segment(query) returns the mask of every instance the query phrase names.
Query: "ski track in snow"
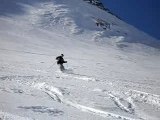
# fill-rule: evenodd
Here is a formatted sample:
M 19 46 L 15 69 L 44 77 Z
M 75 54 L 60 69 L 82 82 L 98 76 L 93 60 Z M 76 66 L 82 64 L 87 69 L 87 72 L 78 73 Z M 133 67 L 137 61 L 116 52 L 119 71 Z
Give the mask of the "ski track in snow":
M 124 120 L 139 120 L 141 119 L 136 119 L 128 117 L 123 116 L 109 112 L 104 111 L 94 108 L 89 107 L 82 105 L 79 104 L 72 100 L 66 99 L 58 88 L 51 86 L 47 85 L 44 81 L 43 83 L 39 83 L 33 84 L 33 87 L 37 89 L 41 90 L 51 97 L 54 100 L 60 103 L 62 103 L 73 107 L 85 112 L 87 112 L 97 115 L 104 117 L 111 117 Z M 128 109 L 121 105 L 121 108 L 125 109 L 123 110 L 128 110 L 130 112 Z
M 98 80 L 92 77 L 89 77 L 85 75 L 82 75 L 70 72 L 62 72 L 58 71 L 57 74 L 58 72 L 57 77 L 58 78 L 63 78 L 61 79 L 66 78 L 71 78 L 79 80 L 90 81 L 98 81 Z
M 28 110 L 32 110 L 33 112 L 42 113 L 47 113 L 47 114 L 56 116 L 64 114 L 62 113 L 64 112 L 57 109 L 51 108 L 50 108 L 43 106 L 20 106 L 17 108 Z
M 117 107 L 118 106 L 121 110 L 125 110 L 123 111 L 127 112 L 131 114 L 134 114 L 134 108 L 133 105 L 134 107 L 133 102 L 131 102 L 131 99 L 126 100 L 128 99 L 124 100 L 123 98 L 120 98 L 116 96 L 111 93 L 108 94 L 111 99 L 113 100 Z M 124 105 L 120 102 L 123 101 L 127 102 L 127 106 Z
M 121 98 L 121 94 L 116 93 L 116 95 L 113 94 L 113 92 L 110 92 L 105 90 L 99 89 L 95 89 L 94 91 L 105 93 L 115 104 L 118 107 L 122 110 L 126 112 L 131 114 L 135 114 L 135 110 L 136 108 L 134 103 L 137 102 L 141 102 L 152 105 L 156 108 L 160 108 L 160 96 L 158 95 L 148 93 L 136 90 L 129 90 L 128 92 L 124 92 L 125 98 L 124 96 L 122 97 Z M 124 106 L 124 102 L 128 104 L 126 104 Z M 146 118 L 145 118 L 145 119 L 149 120 Z M 139 118 L 142 119 L 144 118 Z
M 32 86 L 32 87 L 42 91 L 44 92 L 53 100 L 66 105 L 71 106 L 82 111 L 105 117 L 112 117 L 117 119 L 128 120 L 134 120 L 134 118 L 131 118 L 120 115 L 114 113 L 108 112 L 94 108 L 85 106 L 77 103 L 76 101 L 65 98 L 64 97 L 65 94 L 64 91 L 59 88 L 55 87 L 49 85 L 44 82 L 42 83 L 38 83 L 34 82 L 32 83 L 25 81 L 21 81 L 21 79 L 38 79 L 34 77 L 37 77 L 35 76 L 2 76 L 4 77 L 0 77 L 1 80 L 6 81 L 6 80 L 11 81 L 14 79 L 17 79 L 17 83 L 21 84 L 23 87 L 23 85 Z M 115 105 L 123 111 L 124 111 L 130 114 L 134 114 L 135 110 L 135 107 L 133 101 L 137 101 L 146 103 L 159 107 L 160 105 L 160 96 L 143 92 L 135 90 L 131 90 L 123 94 L 125 94 L 127 98 L 127 99 L 118 96 L 113 94 L 112 92 L 108 92 L 104 90 L 99 89 L 95 89 L 94 91 L 103 92 L 108 95 L 111 100 L 115 103 Z M 29 110 L 33 110 L 31 111 L 38 112 L 52 114 L 54 113 L 55 116 L 63 113 L 52 109 L 53 108 L 48 108 L 41 106 L 19 106 L 19 108 Z M 19 88 L 9 88 L 1 87 L 0 90 L 3 91 L 16 93 L 21 94 L 25 93 L 26 94 L 24 90 Z M 67 76 L 68 77 L 66 73 L 61 73 Z M 37 76 L 39 79 L 40 77 L 41 76 Z M 126 103 L 124 106 L 124 102 Z
M 59 88 L 51 86 L 45 83 L 46 82 L 41 83 L 37 83 L 35 82 L 31 83 L 27 81 L 21 81 L 21 79 L 37 79 L 37 77 L 40 78 L 40 76 L 1 76 L 0 79 L 3 81 L 7 81 L 5 80 L 11 81 L 15 79 L 16 79 L 17 83 L 23 85 L 31 86 L 46 93 L 52 100 L 53 98 L 53 100 L 66 105 L 71 106 L 82 111 L 105 117 L 112 117 L 117 119 L 128 120 L 134 120 L 134 118 L 127 117 L 120 115 L 114 113 L 108 112 L 94 108 L 85 106 L 77 103 L 76 101 L 72 100 L 70 100 L 64 97 L 65 94 L 64 91 Z M 160 105 L 160 96 L 135 90 L 131 90 L 127 92 L 124 93 L 127 98 L 126 100 L 125 98 L 118 96 L 120 95 L 114 95 L 114 93 L 99 89 L 95 89 L 94 91 L 102 92 L 108 95 L 111 100 L 115 103 L 115 105 L 123 111 L 124 111 L 130 114 L 134 114 L 135 110 L 135 106 L 133 102 L 135 101 L 142 102 L 153 105 L 157 107 L 159 107 Z M 51 114 L 55 113 L 54 115 L 62 114 L 62 112 L 59 112 L 59 113 L 51 108 L 45 108 L 42 106 L 19 106 L 19 108 L 29 110 L 31 110 L 35 112 L 38 112 Z M 24 94 L 23 93 L 27 95 L 23 89 L 17 88 L 9 88 L 1 87 L 0 90 L 3 91 L 16 93 L 20 94 Z M 62 73 L 62 74 L 66 74 L 67 75 L 66 73 Z M 124 104 L 125 101 L 125 106 Z M 143 118 L 138 118 L 141 119 Z
M 134 99 L 136 101 L 147 103 L 153 105 L 157 107 L 160 107 L 160 96 L 158 95 L 148 93 L 135 90 L 130 90 L 130 91 L 125 93 L 126 95 L 132 97 L 132 99 Z

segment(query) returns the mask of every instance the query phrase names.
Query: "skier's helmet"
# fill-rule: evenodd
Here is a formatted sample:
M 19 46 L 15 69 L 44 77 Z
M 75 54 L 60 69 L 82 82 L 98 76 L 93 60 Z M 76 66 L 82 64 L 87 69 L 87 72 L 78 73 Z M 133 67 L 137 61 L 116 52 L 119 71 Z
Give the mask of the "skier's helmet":
M 64 55 L 65 54 L 61 54 L 62 58 Z

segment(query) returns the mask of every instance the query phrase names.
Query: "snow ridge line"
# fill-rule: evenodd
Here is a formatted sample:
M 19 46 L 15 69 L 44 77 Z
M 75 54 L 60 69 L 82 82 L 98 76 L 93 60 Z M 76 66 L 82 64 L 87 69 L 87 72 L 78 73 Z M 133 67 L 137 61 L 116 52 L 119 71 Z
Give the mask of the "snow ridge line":
M 61 92 L 58 88 L 51 86 L 47 85 L 45 82 L 43 83 L 34 84 L 33 87 L 43 91 L 44 92 L 48 95 L 54 100 L 60 103 L 61 103 L 71 106 L 80 110 L 83 111 L 98 115 L 104 117 L 111 117 L 123 120 L 139 120 L 141 119 L 128 118 L 130 117 L 123 116 L 116 114 L 100 110 L 82 105 L 79 104 L 74 101 L 74 102 L 70 100 L 64 98 L 63 94 Z
M 132 103 L 127 100 L 126 103 L 127 101 L 128 106 L 127 107 L 123 105 L 120 101 L 121 98 L 119 98 L 116 96 L 110 93 L 108 94 L 109 96 L 120 109 L 131 114 L 135 113 L 134 112 L 134 109 Z
M 127 95 L 131 97 L 133 98 L 131 99 L 137 100 L 137 101 L 146 103 L 160 107 L 160 96 L 158 95 L 153 94 L 140 91 L 136 90 L 129 90 L 131 91 L 124 93 Z
M 46 56 L 53 56 L 48 54 L 43 53 L 39 53 L 27 51 L 14 50 L 12 49 L 13 50 L 9 49 L 0 48 L 0 50 L 7 51 L 20 53 L 24 53 L 33 55 Z

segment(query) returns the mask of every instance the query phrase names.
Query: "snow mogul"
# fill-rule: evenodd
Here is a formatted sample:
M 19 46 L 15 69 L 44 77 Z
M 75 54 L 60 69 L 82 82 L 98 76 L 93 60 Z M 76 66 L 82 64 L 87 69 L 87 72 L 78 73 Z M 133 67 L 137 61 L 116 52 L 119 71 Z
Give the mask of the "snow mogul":
M 66 70 L 65 69 L 63 65 L 65 63 L 67 63 L 67 61 L 64 61 L 64 57 L 63 59 L 64 55 L 62 53 L 60 56 L 56 57 L 57 63 L 60 67 L 61 72 L 62 71 Z

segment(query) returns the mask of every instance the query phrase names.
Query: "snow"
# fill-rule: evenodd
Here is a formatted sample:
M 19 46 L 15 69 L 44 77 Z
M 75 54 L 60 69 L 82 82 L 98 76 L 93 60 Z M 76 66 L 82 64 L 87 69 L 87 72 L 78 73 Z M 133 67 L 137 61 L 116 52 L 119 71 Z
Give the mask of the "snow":
M 11 0 L 0 0 L 0 76 L 0 120 L 61 120 L 149 120 L 159 120 L 160 116 L 160 68 L 160 45 L 159 41 L 138 30 L 132 26 L 125 23 L 109 13 L 100 9 L 81 0 Z M 62 73 L 56 63 L 55 58 L 62 53 L 65 55 L 64 59 L 68 61 L 65 65 L 66 70 Z M 101 23 L 100 27 L 96 25 L 97 19 Z M 109 23 L 110 27 L 106 27 Z

